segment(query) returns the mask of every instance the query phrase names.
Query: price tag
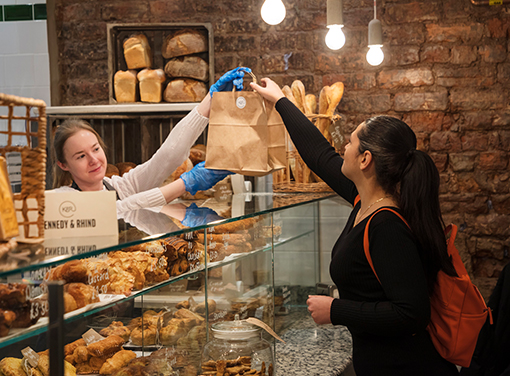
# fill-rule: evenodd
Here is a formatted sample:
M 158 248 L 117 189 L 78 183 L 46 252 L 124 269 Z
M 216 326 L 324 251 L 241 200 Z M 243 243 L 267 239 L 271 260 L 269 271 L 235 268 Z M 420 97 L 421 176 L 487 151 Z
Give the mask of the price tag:
M 339 121 L 333 122 L 330 127 L 329 130 L 330 135 L 331 133 L 333 145 L 338 151 L 341 148 L 345 140 L 343 135 L 342 128 L 339 119 Z
M 246 321 L 251 324 L 258 326 L 265 330 L 271 335 L 278 340 L 284 343 L 286 342 L 278 336 L 269 326 L 262 321 L 258 319 L 251 317 L 246 320 Z
M 23 355 L 28 361 L 33 368 L 37 367 L 39 360 L 39 356 L 34 350 L 29 347 L 27 347 L 22 350 L 21 351 L 21 352 Z
M 93 329 L 90 329 L 82 335 L 82 337 L 85 341 L 87 346 L 91 344 L 102 340 L 105 339 L 105 338 L 98 333 Z

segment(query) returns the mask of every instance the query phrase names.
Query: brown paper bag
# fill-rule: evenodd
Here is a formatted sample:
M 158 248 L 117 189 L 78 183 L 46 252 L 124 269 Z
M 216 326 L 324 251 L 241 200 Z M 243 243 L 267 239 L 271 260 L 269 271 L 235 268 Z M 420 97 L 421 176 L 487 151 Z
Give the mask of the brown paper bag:
M 263 176 L 286 167 L 285 129 L 281 117 L 270 102 L 264 100 L 258 93 L 250 91 L 214 92 L 212 100 L 209 124 L 205 167 L 212 169 L 222 169 L 249 176 Z

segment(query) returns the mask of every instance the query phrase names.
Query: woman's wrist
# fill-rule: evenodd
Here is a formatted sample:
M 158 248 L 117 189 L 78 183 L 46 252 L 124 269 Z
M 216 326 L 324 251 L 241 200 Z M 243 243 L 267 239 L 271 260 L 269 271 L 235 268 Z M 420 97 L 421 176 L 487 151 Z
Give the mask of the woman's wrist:
M 207 118 L 209 118 L 211 105 L 211 95 L 208 93 L 206 96 L 197 107 L 197 112 L 201 115 Z

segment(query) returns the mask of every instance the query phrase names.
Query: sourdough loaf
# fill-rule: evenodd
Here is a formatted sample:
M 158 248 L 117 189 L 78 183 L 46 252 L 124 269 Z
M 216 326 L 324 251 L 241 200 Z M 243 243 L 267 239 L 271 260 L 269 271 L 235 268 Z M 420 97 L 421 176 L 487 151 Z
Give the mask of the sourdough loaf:
M 120 70 L 115 73 L 114 78 L 114 83 L 115 97 L 118 103 L 127 103 L 136 101 L 137 87 L 138 80 L 136 71 L 132 70 L 124 71 Z
M 168 102 L 200 102 L 204 98 L 207 93 L 207 89 L 206 84 L 200 81 L 195 80 L 191 79 L 175 79 L 169 82 L 164 92 L 164 100 Z
M 207 81 L 209 77 L 209 66 L 207 62 L 203 59 L 197 56 L 181 56 L 183 57 L 172 58 L 165 66 L 165 73 L 171 78 L 178 77 L 191 78 L 202 81 Z
M 159 103 L 162 99 L 162 94 L 163 84 L 166 79 L 163 69 L 144 69 L 139 72 L 137 76 L 140 83 L 140 98 L 142 102 Z
M 162 56 L 167 59 L 179 56 L 188 55 L 208 51 L 208 45 L 206 36 L 197 30 L 185 29 L 167 37 L 163 43 L 162 52 Z
M 133 36 L 129 38 L 123 43 L 124 55 L 128 69 L 132 69 L 149 68 L 152 66 L 152 54 L 150 46 L 147 37 L 143 34 L 139 34 Z

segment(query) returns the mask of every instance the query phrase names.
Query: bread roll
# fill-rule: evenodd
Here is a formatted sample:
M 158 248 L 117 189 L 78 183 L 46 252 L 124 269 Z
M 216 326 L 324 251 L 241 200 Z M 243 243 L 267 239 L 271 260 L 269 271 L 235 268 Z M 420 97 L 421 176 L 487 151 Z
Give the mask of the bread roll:
M 120 347 L 124 344 L 124 340 L 120 336 L 112 335 L 105 339 L 88 345 L 87 349 L 90 355 L 98 357 L 104 356 L 118 352 L 122 348 Z
M 126 173 L 137 166 L 136 165 L 136 164 L 131 162 L 120 162 L 115 165 L 118 168 L 120 176 L 124 176 L 122 175 Z
M 205 161 L 206 155 L 205 151 L 198 148 L 192 147 L 190 150 L 190 154 L 189 158 L 193 165 L 194 166 L 201 162 Z
M 64 291 L 70 294 L 74 298 L 76 302 L 77 308 L 81 308 L 91 303 L 98 302 L 100 301 L 99 296 L 96 290 L 93 286 L 80 283 L 69 283 L 64 286 Z
M 106 177 L 110 177 L 110 178 L 114 175 L 115 175 L 119 176 L 120 174 L 118 169 L 115 165 L 111 164 L 107 164 L 107 168 L 105 174 Z
M 128 350 L 121 350 L 105 361 L 101 368 L 99 373 L 102 375 L 110 375 L 118 371 L 123 367 L 127 365 L 132 359 L 136 358 L 136 354 L 132 351 Z
M 173 58 L 174 57 L 192 54 L 208 51 L 208 45 L 206 36 L 197 30 L 185 29 L 167 37 L 163 43 L 162 52 L 162 56 L 167 59 Z
M 124 54 L 126 62 L 128 69 L 132 69 L 149 68 L 152 66 L 152 54 L 150 46 L 146 36 L 143 34 L 139 34 L 127 39 L 123 44 Z
M 164 92 L 164 100 L 167 102 L 200 102 L 207 94 L 207 87 L 205 83 L 196 80 L 190 79 L 175 79 L 169 82 Z
M 139 84 L 140 88 L 140 98 L 142 102 L 158 103 L 161 102 L 162 97 L 162 93 L 163 83 L 165 82 L 166 78 L 164 71 L 161 69 L 144 69 L 138 73 L 137 77 L 140 82 Z
M 116 72 L 114 76 L 114 85 L 115 97 L 118 103 L 127 103 L 136 102 L 137 86 L 138 80 L 136 75 L 136 71 L 132 70 L 124 71 L 121 70 Z
M 165 66 L 165 73 L 171 78 L 183 77 L 184 78 L 191 78 L 202 81 L 207 81 L 209 77 L 209 66 L 207 62 L 203 59 L 197 56 L 181 56 L 183 57 L 172 58 Z

